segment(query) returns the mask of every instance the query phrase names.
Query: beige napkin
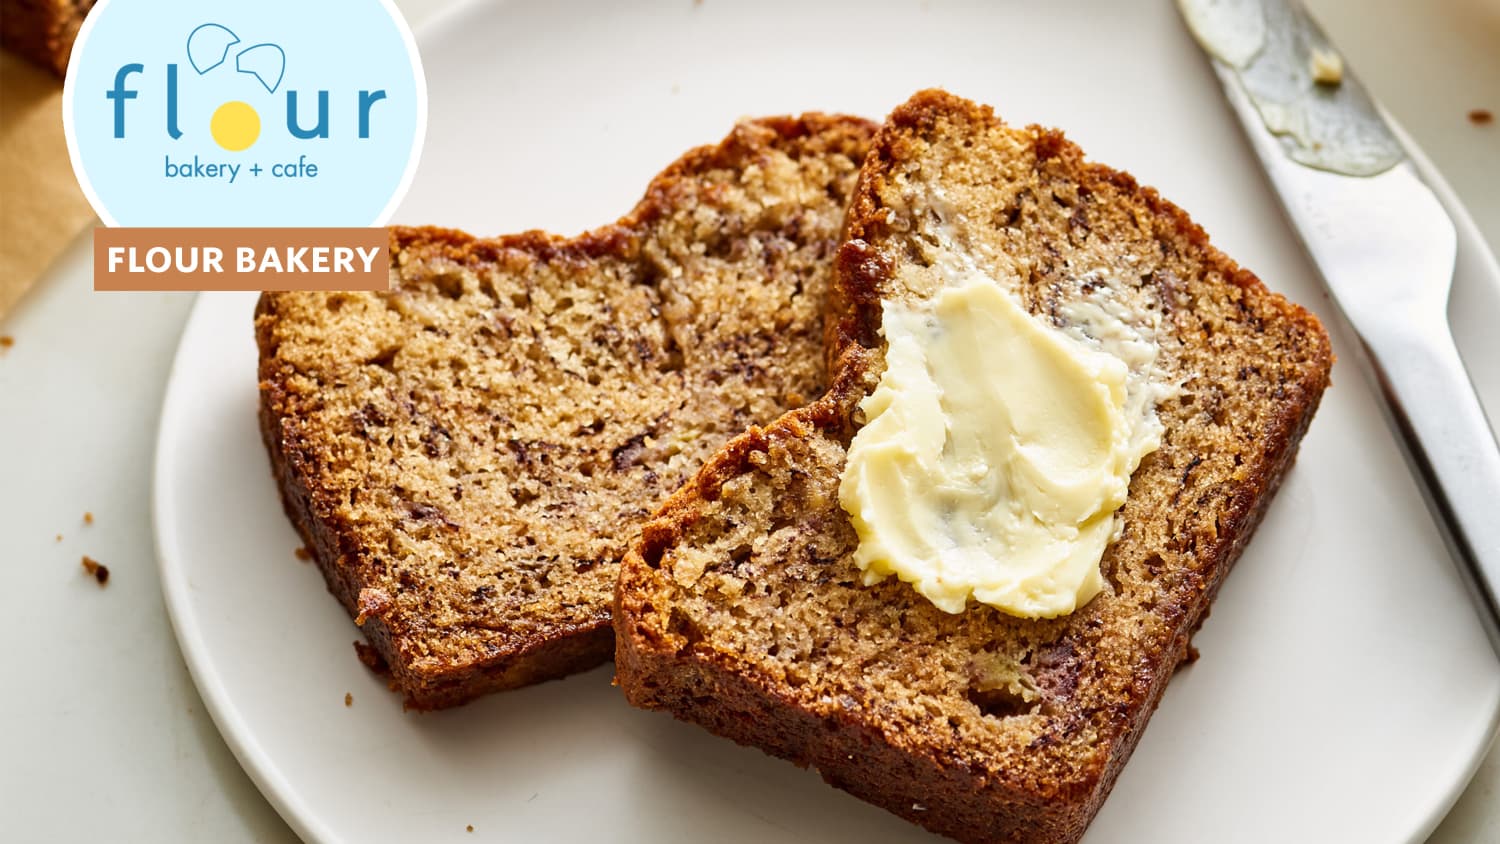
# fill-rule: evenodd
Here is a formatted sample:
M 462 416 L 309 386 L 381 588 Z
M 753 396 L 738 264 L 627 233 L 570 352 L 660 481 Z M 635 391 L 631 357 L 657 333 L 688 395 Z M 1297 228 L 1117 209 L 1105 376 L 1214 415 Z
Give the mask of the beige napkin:
M 0 317 L 4 317 L 32 284 L 85 227 L 95 224 L 95 216 L 76 181 L 68 156 L 61 118 L 62 83 L 55 76 L 36 68 L 8 52 L 0 51 Z

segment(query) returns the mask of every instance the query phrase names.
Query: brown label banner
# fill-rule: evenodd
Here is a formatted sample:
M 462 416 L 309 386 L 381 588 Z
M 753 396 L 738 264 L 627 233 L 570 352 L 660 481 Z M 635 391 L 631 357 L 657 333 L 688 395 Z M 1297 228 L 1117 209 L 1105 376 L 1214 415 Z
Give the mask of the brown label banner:
M 385 228 L 100 228 L 94 230 L 94 289 L 100 291 L 133 291 L 386 290 L 389 284 L 389 239 Z

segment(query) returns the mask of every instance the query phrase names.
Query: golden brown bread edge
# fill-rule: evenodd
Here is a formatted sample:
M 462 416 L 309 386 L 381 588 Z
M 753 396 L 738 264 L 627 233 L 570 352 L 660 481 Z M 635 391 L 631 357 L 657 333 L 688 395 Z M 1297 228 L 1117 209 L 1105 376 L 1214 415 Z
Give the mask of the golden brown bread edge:
M 1188 598 L 1159 610 L 1172 623 L 1172 633 L 1147 657 L 1155 664 L 1114 714 L 1120 728 L 1107 756 L 1080 780 L 1025 789 L 989 777 L 980 769 L 950 764 L 912 736 L 897 744 L 867 712 L 843 710 L 831 717 L 808 710 L 782 681 L 740 668 L 732 658 L 705 647 L 678 647 L 657 638 L 637 622 L 655 610 L 632 583 L 650 576 L 643 554 L 656 557 L 681 539 L 727 481 L 751 470 L 752 455 L 765 454 L 779 440 L 824 434 L 847 441 L 855 426 L 850 415 L 877 377 L 873 350 L 880 348 L 880 297 L 896 269 L 865 242 L 885 222 L 873 186 L 903 132 L 931 125 L 944 111 L 966 110 L 971 120 L 996 121 L 990 110 L 940 91 L 923 91 L 895 111 L 872 147 L 851 203 L 835 279 L 835 298 L 826 330 L 833 375 L 829 393 L 820 400 L 733 440 L 710 459 L 695 481 L 685 485 L 662 506 L 621 568 L 615 611 L 617 682 L 633 705 L 667 710 L 727 738 L 814 769 L 829 783 L 930 830 L 966 842 L 1075 842 L 1081 838 L 1128 760 L 1176 668 L 1196 656 L 1190 644 L 1231 567 L 1262 520 L 1317 409 L 1334 358 L 1325 331 L 1313 315 L 1279 297 L 1283 317 L 1300 325 L 1314 348 L 1295 402 L 1284 403 L 1268 425 L 1261 471 L 1239 483 L 1211 546 L 1196 548 L 1206 575 Z M 1109 184 L 1135 196 L 1147 211 L 1211 260 L 1232 284 L 1265 296 L 1262 281 L 1211 246 L 1205 233 L 1186 214 L 1126 173 L 1084 160 L 1082 152 L 1057 131 L 1030 127 L 1039 159 L 1063 158 L 1074 166 L 1083 184 Z M 901 797 L 912 794 L 924 795 L 919 805 Z
M 276 358 L 272 324 L 278 316 L 275 296 L 262 295 L 254 312 L 259 357 L 259 426 L 284 509 L 322 574 L 330 591 L 354 618 L 369 645 L 354 642 L 359 658 L 377 672 L 389 673 L 391 689 L 404 693 L 405 708 L 427 711 L 463 704 L 485 694 L 579 673 L 610 660 L 614 650 L 614 632 L 608 616 L 565 628 L 550 636 L 515 637 L 494 661 L 447 666 L 447 671 L 417 673 L 407 669 L 384 619 L 360 605 L 359 566 L 342 563 L 362 551 L 352 540 L 355 531 L 339 514 L 337 492 L 307 484 L 309 454 L 291 416 L 281 368 Z M 435 227 L 390 227 L 391 260 L 406 251 L 472 265 L 494 262 L 506 251 L 526 251 L 541 260 L 586 261 L 628 254 L 631 228 L 649 224 L 667 213 L 675 182 L 692 179 L 697 171 L 725 165 L 730 156 L 740 155 L 733 133 L 722 142 L 690 150 L 653 179 L 640 202 L 618 222 L 569 238 L 536 231 L 484 239 L 458 231 Z M 874 134 L 877 125 L 858 118 L 812 112 L 801 115 L 759 118 L 749 122 L 772 130 L 784 141 L 830 132 L 856 133 L 863 141 Z

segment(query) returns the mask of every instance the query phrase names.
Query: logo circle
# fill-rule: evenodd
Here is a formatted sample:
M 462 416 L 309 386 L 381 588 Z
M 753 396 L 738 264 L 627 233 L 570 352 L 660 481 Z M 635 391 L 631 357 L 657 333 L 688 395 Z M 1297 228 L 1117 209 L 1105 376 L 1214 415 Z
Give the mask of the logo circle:
M 215 110 L 210 121 L 210 132 L 215 142 L 222 148 L 229 151 L 238 152 L 252 147 L 260 135 L 261 126 L 259 114 L 247 103 L 237 100 L 224 103 Z
M 412 182 L 426 129 L 427 95 L 421 63 L 411 32 L 390 0 L 346 0 L 340 3 L 308 3 L 304 0 L 266 0 L 209 6 L 198 0 L 100 0 L 88 15 L 75 42 L 64 86 L 64 128 L 76 176 L 95 210 L 107 225 L 163 227 L 344 227 L 385 225 Z

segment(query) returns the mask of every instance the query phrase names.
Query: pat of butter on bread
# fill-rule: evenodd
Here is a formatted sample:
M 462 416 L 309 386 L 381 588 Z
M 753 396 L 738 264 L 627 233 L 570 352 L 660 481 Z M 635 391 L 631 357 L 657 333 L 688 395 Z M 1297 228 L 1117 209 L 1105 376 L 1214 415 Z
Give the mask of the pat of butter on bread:
M 1154 409 L 1132 419 L 1127 409 L 1128 366 L 1119 358 L 1031 315 L 994 280 L 973 269 L 928 301 L 914 305 L 884 302 L 882 328 L 887 345 L 886 368 L 875 391 L 860 403 L 867 422 L 852 440 L 840 488 L 840 500 L 861 540 L 854 558 L 869 585 L 894 574 L 948 613 L 963 612 L 970 598 L 1019 617 L 1053 617 L 1072 612 L 1102 590 L 1099 562 L 1116 529 L 1114 512 L 1125 502 L 1131 473 L 1161 439 Z

